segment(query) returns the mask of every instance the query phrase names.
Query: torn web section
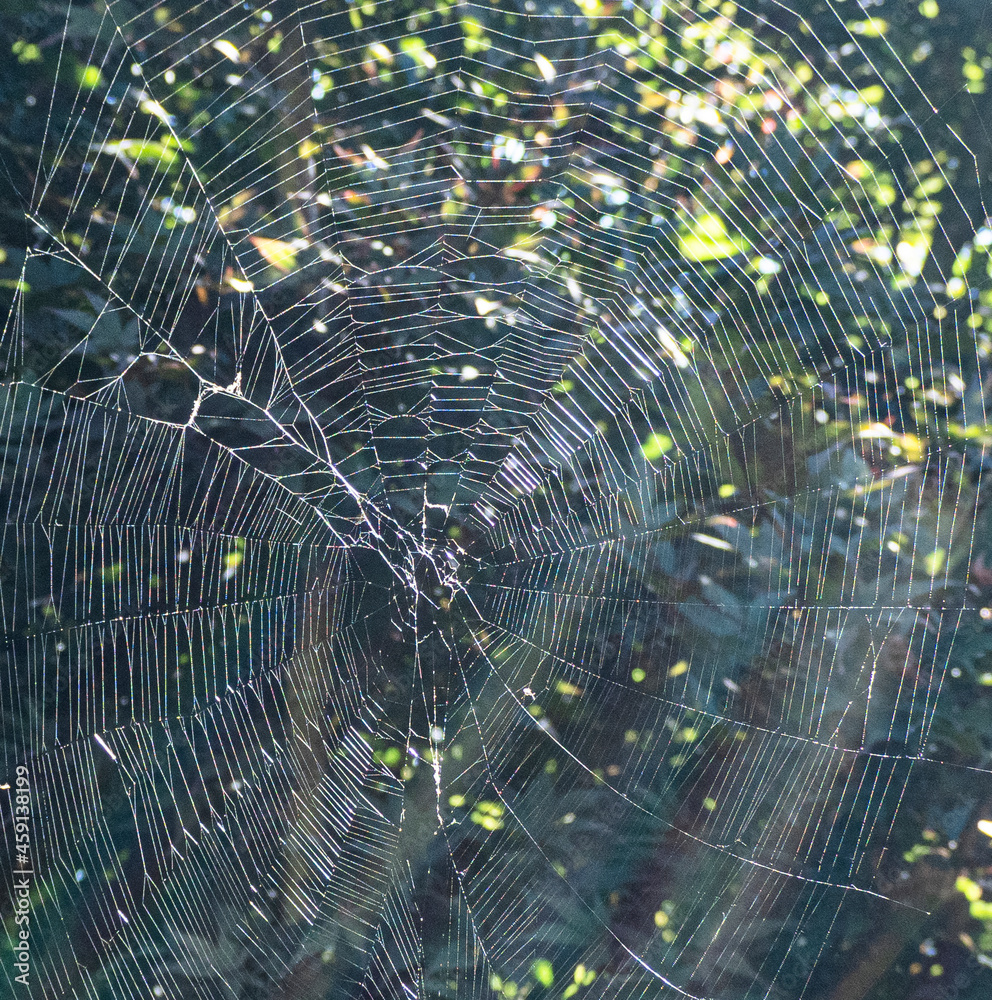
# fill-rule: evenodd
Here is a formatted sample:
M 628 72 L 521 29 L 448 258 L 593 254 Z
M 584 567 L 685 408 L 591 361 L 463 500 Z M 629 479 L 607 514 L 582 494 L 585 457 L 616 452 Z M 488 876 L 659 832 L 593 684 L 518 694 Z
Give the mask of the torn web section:
M 316 95 L 323 40 L 332 37 L 336 21 L 285 3 L 257 10 L 238 7 L 219 12 L 207 3 L 183 14 L 181 23 L 160 16 L 161 7 L 128 26 L 130 34 L 138 39 L 144 26 L 165 38 L 142 66 L 196 158 L 191 167 L 201 182 L 213 224 L 237 257 L 237 267 L 205 275 L 197 294 L 205 307 L 199 340 L 213 359 L 235 354 L 232 382 L 219 381 L 221 388 L 232 386 L 271 421 L 269 436 L 295 470 L 289 488 L 310 498 L 336 518 L 361 520 L 357 492 L 331 459 L 348 452 L 340 436 L 354 431 L 357 388 L 353 344 L 340 334 L 342 259 L 337 252 L 333 207 L 324 178 Z M 201 79 L 226 81 L 225 103 L 201 100 L 197 81 Z M 238 410 L 236 401 L 206 400 L 200 412 L 216 407 Z M 279 472 L 265 453 L 264 437 L 256 460 L 270 472 Z M 232 411 L 227 420 L 229 433 L 236 434 L 243 416 Z M 199 20 L 204 32 L 188 30 Z
M 220 34 L 209 44 L 197 44 L 198 35 L 177 33 L 164 7 L 117 26 L 113 9 L 103 15 L 104 30 L 93 43 L 113 92 L 43 151 L 55 164 L 37 190 L 31 220 L 52 238 L 57 256 L 89 272 L 90 337 L 67 352 L 80 358 L 80 384 L 71 391 L 157 419 L 193 424 L 223 445 L 238 437 L 244 459 L 269 475 L 307 476 L 294 490 L 342 494 L 328 500 L 329 517 L 359 518 L 355 496 L 329 461 L 323 433 L 294 390 L 272 316 L 280 304 L 263 287 L 279 278 L 298 247 L 267 228 L 273 208 L 246 206 L 251 184 L 264 180 L 251 172 L 258 148 L 238 149 L 238 141 L 266 98 L 272 102 L 265 125 L 271 128 L 297 107 L 264 78 L 257 81 L 256 106 L 236 101 L 227 115 L 208 110 L 192 81 L 237 60 L 237 45 Z M 311 270 L 332 268 L 315 249 L 304 262 Z M 271 135 L 280 159 L 285 159 L 283 128 Z M 226 26 L 234 36 L 250 27 L 242 20 Z M 115 330 L 125 336 L 112 352 Z M 78 309 L 70 322 L 83 328 Z M 142 62 L 138 50 L 154 53 Z

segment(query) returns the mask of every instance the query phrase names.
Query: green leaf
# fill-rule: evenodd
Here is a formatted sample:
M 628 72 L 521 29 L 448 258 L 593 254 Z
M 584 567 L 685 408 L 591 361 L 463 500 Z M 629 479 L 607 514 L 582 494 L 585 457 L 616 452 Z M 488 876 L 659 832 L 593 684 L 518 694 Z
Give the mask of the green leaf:
M 708 213 L 695 218 L 690 228 L 679 240 L 679 250 L 688 261 L 703 262 L 731 257 L 749 250 L 751 245 L 740 233 L 730 235 L 722 218 L 714 213 Z
M 673 439 L 666 434 L 660 433 L 652 433 L 641 445 L 643 455 L 649 462 L 658 460 L 666 453 L 671 450 L 674 445 Z
M 545 987 L 551 987 L 554 982 L 553 966 L 551 962 L 546 959 L 539 959 L 534 962 L 531 970 L 535 979 Z

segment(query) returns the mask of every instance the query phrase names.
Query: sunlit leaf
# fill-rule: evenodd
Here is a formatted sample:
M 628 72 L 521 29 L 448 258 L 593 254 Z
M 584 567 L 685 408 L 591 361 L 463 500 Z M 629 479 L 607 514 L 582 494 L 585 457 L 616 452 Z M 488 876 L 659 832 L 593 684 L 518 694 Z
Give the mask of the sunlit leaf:
M 238 48 L 231 42 L 225 39 L 218 39 L 213 43 L 213 47 L 220 53 L 232 62 L 236 63 L 240 63 L 241 59 L 241 54 Z
M 475 298 L 474 303 L 477 311 L 480 316 L 485 316 L 499 309 L 500 303 L 480 296 Z
M 672 438 L 666 434 L 654 432 L 642 443 L 641 447 L 644 458 L 650 461 L 656 461 L 673 448 L 674 442 Z
M 288 272 L 296 269 L 297 265 L 296 252 L 293 245 L 284 241 L 256 236 L 251 236 L 250 241 L 269 264 L 281 271 Z
M 729 234 L 723 218 L 713 213 L 707 213 L 694 219 L 688 231 L 679 240 L 679 250 L 688 261 L 703 262 L 731 257 L 749 250 L 751 245 L 741 233 Z
M 549 83 L 554 81 L 557 74 L 554 66 L 548 58 L 538 52 L 534 57 L 534 61 L 543 79 Z
M 554 975 L 552 963 L 546 959 L 538 959 L 533 964 L 532 969 L 532 973 L 535 979 L 545 987 L 549 987 L 553 985 L 554 981 Z

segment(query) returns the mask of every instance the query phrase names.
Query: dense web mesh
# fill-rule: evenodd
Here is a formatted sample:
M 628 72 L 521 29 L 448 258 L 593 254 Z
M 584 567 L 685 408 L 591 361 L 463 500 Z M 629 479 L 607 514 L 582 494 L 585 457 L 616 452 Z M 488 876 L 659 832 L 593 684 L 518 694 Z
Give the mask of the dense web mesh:
M 113 997 L 841 997 L 845 968 L 839 947 L 865 927 L 923 920 L 938 902 L 906 874 L 897 821 L 919 786 L 936 787 L 951 770 L 932 734 L 956 636 L 982 635 L 981 603 L 966 587 L 978 520 L 984 437 L 969 452 L 953 428 L 984 426 L 984 350 L 963 270 L 939 263 L 958 187 L 975 183 L 975 136 L 956 137 L 937 108 L 926 122 L 880 116 L 882 96 L 908 100 L 911 71 L 891 87 L 871 63 L 885 44 L 839 3 L 829 39 L 776 4 L 498 4 L 195 3 L 187 8 L 117 1 L 71 9 L 49 45 L 87 65 L 23 112 L 40 136 L 41 163 L 5 161 L 30 248 L 6 261 L 12 298 L 2 341 L 5 776 L 31 769 L 35 866 L 30 995 Z M 940 193 L 946 212 L 926 231 L 908 231 L 899 205 Z M 965 836 L 990 790 L 983 765 L 962 773 L 972 796 L 953 836 Z M 842 52 L 828 82 L 802 53 Z M 905 386 L 935 412 L 926 440 Z M 992 235 L 979 228 L 967 252 L 986 255 Z

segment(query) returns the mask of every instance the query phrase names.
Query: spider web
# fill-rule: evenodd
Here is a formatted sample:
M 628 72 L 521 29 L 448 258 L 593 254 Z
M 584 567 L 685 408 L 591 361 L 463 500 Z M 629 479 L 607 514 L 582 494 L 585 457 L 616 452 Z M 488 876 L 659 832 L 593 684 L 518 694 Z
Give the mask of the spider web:
M 896 403 L 904 377 L 958 396 L 961 424 L 986 425 L 982 394 L 957 389 L 984 370 L 974 336 L 934 338 L 935 316 L 965 331 L 972 299 L 959 296 L 951 314 L 921 275 L 926 250 L 907 236 L 888 252 L 878 236 L 893 220 L 861 167 L 892 133 L 850 79 L 799 78 L 764 42 L 734 95 L 722 75 L 750 22 L 773 34 L 778 7 L 614 6 L 615 37 L 604 35 L 595 3 L 557 11 L 440 4 L 429 12 L 392 0 L 366 5 L 308 4 L 72 7 L 59 46 L 85 37 L 90 77 L 61 73 L 55 94 L 33 109 L 45 128 L 41 164 L 14 181 L 32 239 L 3 333 L 5 718 L 15 718 L 5 766 L 31 765 L 39 898 L 32 912 L 34 990 L 47 996 L 297 997 L 683 996 L 697 998 L 828 996 L 833 934 L 851 908 L 877 922 L 925 912 L 929 900 L 902 893 L 889 844 L 906 790 L 940 772 L 929 742 L 955 632 L 978 615 L 963 595 L 978 511 L 975 477 L 950 446 L 915 451 Z M 925 180 L 908 161 L 888 179 L 899 202 Z M 929 123 L 937 177 L 943 142 L 968 166 L 969 148 Z M 670 59 L 656 50 L 677 35 L 699 43 Z M 836 31 L 867 60 L 869 53 L 838 13 Z M 41 326 L 28 294 L 42 292 L 52 327 Z

